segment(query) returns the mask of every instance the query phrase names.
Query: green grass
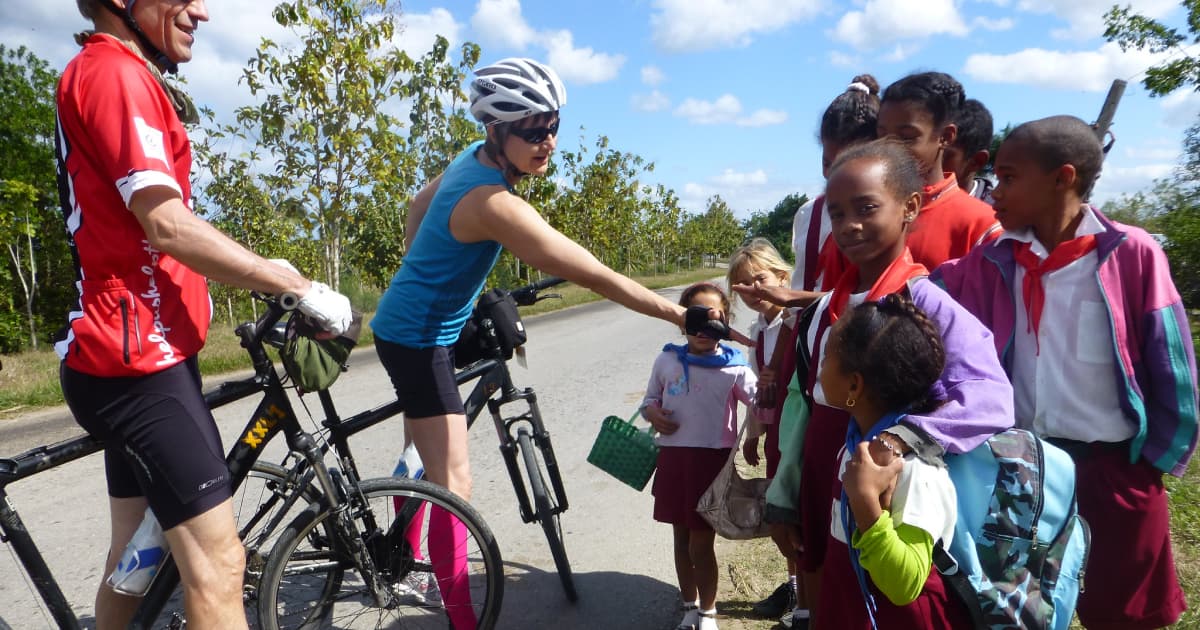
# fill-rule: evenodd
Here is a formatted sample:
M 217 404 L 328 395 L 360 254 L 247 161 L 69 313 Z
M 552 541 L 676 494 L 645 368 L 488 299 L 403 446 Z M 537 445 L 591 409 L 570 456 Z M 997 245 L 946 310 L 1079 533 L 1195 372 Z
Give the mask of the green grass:
M 58 378 L 59 362 L 51 347 L 0 357 L 4 367 L 0 371 L 0 420 L 9 419 L 47 407 L 63 404 Z M 219 321 L 212 324 L 206 345 L 199 355 L 201 373 L 208 377 L 250 369 L 250 361 L 233 332 L 234 326 L 227 322 Z M 529 316 L 603 299 L 595 293 L 578 286 L 566 284 L 546 292 L 561 294 L 563 299 L 547 299 L 531 307 L 522 308 L 523 315 Z M 651 289 L 656 289 L 680 285 L 711 278 L 722 273 L 722 269 L 703 268 L 692 271 L 634 278 Z M 364 324 L 359 346 L 371 345 L 373 339 L 370 328 Z M 364 322 L 369 322 L 374 313 L 364 315 Z

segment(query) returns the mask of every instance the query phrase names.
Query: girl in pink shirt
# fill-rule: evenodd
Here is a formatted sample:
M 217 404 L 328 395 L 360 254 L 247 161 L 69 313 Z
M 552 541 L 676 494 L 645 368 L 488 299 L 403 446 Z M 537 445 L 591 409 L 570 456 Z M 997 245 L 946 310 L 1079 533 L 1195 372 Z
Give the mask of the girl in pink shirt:
M 655 361 L 641 412 L 660 434 L 656 440 L 660 448 L 652 491 L 655 498 L 654 519 L 673 525 L 674 557 L 684 616 L 679 625 L 679 629 L 716 630 L 717 565 L 714 550 L 714 531 L 695 509 L 699 499 L 724 466 L 737 438 L 737 402 L 751 407 L 756 395 L 756 377 L 739 350 L 719 343 L 720 333 L 707 330 L 688 331 L 686 345 L 667 344 Z M 679 300 L 682 306 L 709 308 L 727 315 L 731 304 L 722 290 L 712 283 L 699 283 L 686 289 Z

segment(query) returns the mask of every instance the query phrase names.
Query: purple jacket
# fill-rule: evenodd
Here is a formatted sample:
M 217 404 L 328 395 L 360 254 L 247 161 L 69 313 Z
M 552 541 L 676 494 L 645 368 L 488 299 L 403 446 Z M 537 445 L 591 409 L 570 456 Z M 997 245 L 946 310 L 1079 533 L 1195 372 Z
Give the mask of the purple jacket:
M 942 334 L 946 363 L 941 377 L 933 386 L 933 396 L 944 403 L 928 414 L 908 414 L 898 429 L 900 437 L 913 448 L 919 448 L 902 427 L 907 426 L 917 430 L 910 436 L 919 440 L 930 440 L 937 445 L 932 459 L 927 459 L 931 464 L 945 452 L 960 454 L 971 450 L 995 434 L 1014 426 L 1014 399 L 1011 384 L 993 349 L 992 333 L 975 317 L 935 284 L 923 276 L 909 281 L 908 286 L 912 300 L 938 327 Z M 829 318 L 826 311 L 830 299 L 826 296 L 818 303 L 816 341 L 818 347 L 828 330 Z M 810 389 L 819 370 L 821 356 L 813 355 L 810 360 L 809 383 Z
M 1096 235 L 1099 266 L 1096 275 L 1113 328 L 1119 372 L 1113 376 L 1125 415 L 1137 421 L 1139 428 L 1131 444 L 1130 460 L 1135 463 L 1141 456 L 1161 471 L 1182 477 L 1197 443 L 1197 385 L 1195 356 L 1190 330 L 1180 296 L 1172 282 L 1164 252 L 1143 229 L 1115 223 L 1095 211 L 1106 232 Z M 942 264 L 931 276 L 994 333 L 995 349 L 1006 369 L 1011 371 L 1016 309 L 1012 288 L 1016 265 L 1010 239 L 978 247 L 963 258 Z
M 934 386 L 934 395 L 946 402 L 928 415 L 909 414 L 904 422 L 917 426 L 932 437 L 950 453 L 964 453 L 981 444 L 991 436 L 1012 427 L 1014 423 L 1014 402 L 1011 384 L 998 360 L 984 350 L 993 346 L 991 332 L 974 316 L 933 283 L 923 278 L 910 282 L 910 291 L 914 304 L 924 311 L 942 332 L 946 363 L 942 376 Z

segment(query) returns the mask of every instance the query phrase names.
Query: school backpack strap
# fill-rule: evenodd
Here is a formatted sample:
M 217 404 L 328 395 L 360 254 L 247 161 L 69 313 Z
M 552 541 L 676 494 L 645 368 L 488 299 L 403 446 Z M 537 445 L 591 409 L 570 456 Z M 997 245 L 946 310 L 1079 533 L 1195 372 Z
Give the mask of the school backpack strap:
M 940 539 L 933 550 L 932 563 L 941 576 L 943 584 L 947 590 L 953 593 L 958 600 L 962 602 L 971 620 L 972 628 L 976 630 L 987 630 L 988 626 L 985 621 L 978 593 L 968 577 L 960 568 L 944 547 Z

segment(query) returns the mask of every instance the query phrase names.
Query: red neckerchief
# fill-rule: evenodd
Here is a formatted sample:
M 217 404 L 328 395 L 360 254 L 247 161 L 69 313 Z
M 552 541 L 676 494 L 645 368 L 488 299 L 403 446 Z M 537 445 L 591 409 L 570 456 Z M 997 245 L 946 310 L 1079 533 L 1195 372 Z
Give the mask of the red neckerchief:
M 1045 291 L 1041 280 L 1045 275 L 1059 269 L 1087 255 L 1097 247 L 1094 233 L 1059 243 L 1043 262 L 1031 249 L 1031 242 L 1018 242 L 1014 248 L 1015 261 L 1025 269 L 1022 291 L 1022 295 L 1028 319 L 1027 332 L 1033 331 L 1036 341 L 1038 337 L 1038 330 L 1045 300 Z M 1040 341 L 1037 341 L 1037 351 L 1040 355 Z
M 868 301 L 877 300 L 889 294 L 903 290 L 909 280 L 929 274 L 927 268 L 913 261 L 911 253 L 906 247 L 902 255 L 893 260 L 871 287 L 866 298 Z M 834 287 L 827 310 L 830 317 L 830 324 L 834 323 L 841 314 L 859 283 L 859 268 L 851 264 L 842 275 Z

